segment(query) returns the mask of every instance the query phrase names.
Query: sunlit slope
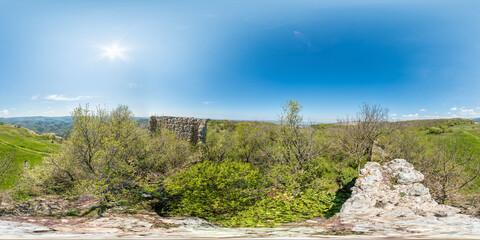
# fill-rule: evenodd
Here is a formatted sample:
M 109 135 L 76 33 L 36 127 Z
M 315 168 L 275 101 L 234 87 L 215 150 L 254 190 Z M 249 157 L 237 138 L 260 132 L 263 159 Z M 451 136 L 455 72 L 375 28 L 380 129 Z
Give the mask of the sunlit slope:
M 15 158 L 12 168 L 4 179 L 0 180 L 0 188 L 4 189 L 10 187 L 15 184 L 18 179 L 19 172 L 26 166 L 32 167 L 42 162 L 44 157 L 55 153 L 59 148 L 59 144 L 57 140 L 48 139 L 44 136 L 40 136 L 35 134 L 29 130 L 24 128 L 18 128 L 13 125 L 0 125 L 0 158 L 6 157 L 14 154 Z

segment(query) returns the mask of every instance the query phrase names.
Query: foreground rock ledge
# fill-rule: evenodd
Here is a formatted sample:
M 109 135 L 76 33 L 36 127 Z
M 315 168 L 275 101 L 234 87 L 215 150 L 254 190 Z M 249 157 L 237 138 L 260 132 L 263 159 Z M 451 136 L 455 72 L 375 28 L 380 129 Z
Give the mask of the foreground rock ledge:
M 194 218 L 161 218 L 156 215 L 130 215 L 106 214 L 101 218 L 86 218 L 70 217 L 62 218 L 32 217 L 28 215 L 32 207 L 36 211 L 37 204 L 13 208 L 7 207 L 4 216 L 0 218 L 0 239 L 11 238 L 75 239 L 84 238 L 138 238 L 161 239 L 169 238 L 184 239 L 227 238 L 298 238 L 305 239 L 332 238 L 331 233 L 352 234 L 356 236 L 333 236 L 334 238 L 359 239 L 405 238 L 452 239 L 480 239 L 480 220 L 460 213 L 460 209 L 436 203 L 425 186 L 421 183 L 424 179 L 424 175 L 415 170 L 413 165 L 402 159 L 396 159 L 383 165 L 372 162 L 367 163 L 356 181 L 351 198 L 346 201 L 337 216 L 327 219 L 316 218 L 289 224 L 276 228 L 225 228 L 213 225 L 202 219 Z M 52 209 L 49 199 L 40 202 L 40 206 L 47 205 Z M 55 209 L 68 208 L 65 204 L 56 205 Z
M 461 214 L 459 209 L 450 206 L 438 204 L 431 196 L 428 189 L 421 183 L 424 179 L 424 175 L 415 170 L 412 164 L 403 159 L 396 159 L 382 165 L 375 162 L 368 162 L 362 170 L 352 190 L 352 196 L 346 201 L 337 215 L 344 224 L 353 225 L 351 231 L 383 233 L 388 235 L 393 234 L 447 235 L 451 237 L 473 237 L 480 238 L 480 220 L 467 215 Z

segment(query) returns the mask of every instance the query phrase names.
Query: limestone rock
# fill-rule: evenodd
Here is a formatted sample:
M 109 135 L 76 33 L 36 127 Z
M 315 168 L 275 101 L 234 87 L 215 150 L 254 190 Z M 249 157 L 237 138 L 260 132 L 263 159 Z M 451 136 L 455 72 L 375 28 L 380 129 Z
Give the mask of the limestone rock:
M 375 232 L 379 231 L 397 233 L 425 233 L 438 231 L 457 232 L 468 234 L 480 234 L 480 229 L 476 230 L 480 225 L 480 220 L 460 213 L 460 209 L 449 206 L 438 204 L 431 196 L 428 189 L 421 183 L 424 179 L 424 175 L 415 170 L 412 164 L 403 159 L 396 159 L 382 165 L 369 161 L 361 171 L 352 190 L 352 196 L 345 202 L 337 216 L 341 218 L 345 224 L 353 225 L 352 231 L 369 232 Z M 460 218 L 463 224 L 458 224 Z
M 90 205 L 81 204 L 76 202 L 70 201 L 56 197 L 46 196 L 46 197 L 30 199 L 26 201 L 17 203 L 0 202 L 0 216 L 18 216 L 22 217 L 31 216 L 65 216 L 67 212 L 82 209 L 88 208 Z

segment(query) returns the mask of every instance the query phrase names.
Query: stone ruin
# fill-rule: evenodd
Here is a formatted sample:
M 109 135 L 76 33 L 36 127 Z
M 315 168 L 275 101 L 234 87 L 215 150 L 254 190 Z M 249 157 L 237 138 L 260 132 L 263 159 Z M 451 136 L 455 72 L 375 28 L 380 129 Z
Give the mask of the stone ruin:
M 435 234 L 442 233 L 480 236 L 480 220 L 465 214 L 460 214 L 460 209 L 446 205 L 438 204 L 432 197 L 428 189 L 422 183 L 424 175 L 414 169 L 413 165 L 402 159 L 396 159 L 381 165 L 375 162 L 368 162 L 361 171 L 352 190 L 352 195 L 343 205 L 341 210 L 336 216 L 340 218 L 344 224 L 352 226 L 352 231 L 363 232 L 378 232 L 402 234 Z
M 191 117 L 163 117 L 151 116 L 148 122 L 148 128 L 151 134 L 159 129 L 164 128 L 174 132 L 178 138 L 196 144 L 200 142 L 204 144 L 206 140 L 207 124 L 207 119 L 199 119 Z

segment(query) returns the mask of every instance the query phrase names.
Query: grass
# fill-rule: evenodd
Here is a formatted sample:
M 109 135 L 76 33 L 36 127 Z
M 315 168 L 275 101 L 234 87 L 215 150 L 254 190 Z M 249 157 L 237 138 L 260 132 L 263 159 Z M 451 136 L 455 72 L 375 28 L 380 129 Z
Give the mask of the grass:
M 460 153 L 467 151 L 472 152 L 475 157 L 471 163 L 472 168 L 472 172 L 477 168 L 473 167 L 480 162 L 480 125 L 471 123 L 464 123 L 447 128 L 449 131 L 438 135 L 434 134 L 426 134 L 425 136 L 427 140 L 432 142 L 438 140 L 449 145 L 459 144 L 459 149 Z M 480 178 L 477 178 L 474 182 L 472 188 L 462 190 L 467 192 L 472 191 L 476 191 L 480 190 Z
M 23 128 L 18 128 L 13 125 L 0 125 L 0 158 L 8 156 L 13 153 L 15 154 L 15 158 L 12 169 L 0 182 L 0 189 L 7 189 L 14 185 L 18 180 L 18 175 L 24 166 L 28 165 L 30 168 L 42 162 L 43 158 L 57 152 L 61 145 L 57 141 L 47 140 L 36 134 L 32 134 L 30 130 Z

